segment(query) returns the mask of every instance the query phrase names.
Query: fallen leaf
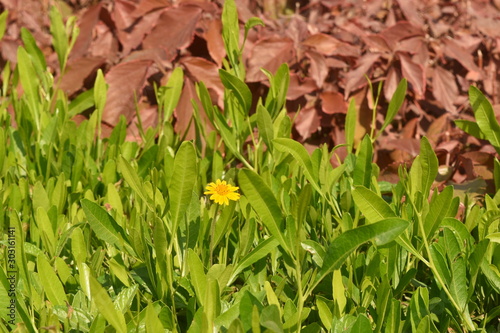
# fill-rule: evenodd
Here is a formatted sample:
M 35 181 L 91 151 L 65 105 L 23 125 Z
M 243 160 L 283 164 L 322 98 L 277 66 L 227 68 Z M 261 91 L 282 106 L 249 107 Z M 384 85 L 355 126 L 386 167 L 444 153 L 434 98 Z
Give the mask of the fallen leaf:
M 168 59 L 170 60 L 176 56 L 178 50 L 186 48 L 190 45 L 193 39 L 195 27 L 202 12 L 200 8 L 192 6 L 181 6 L 183 7 L 171 8 L 164 11 L 159 18 L 158 23 L 148 36 L 146 36 L 143 42 L 143 48 L 155 48 L 160 47 L 166 50 Z
M 425 93 L 426 87 L 426 78 L 424 68 L 423 66 L 412 61 L 412 59 L 407 55 L 403 53 L 398 52 L 398 56 L 401 62 L 402 76 L 408 80 L 412 87 L 416 95 L 417 99 L 423 98 Z
M 251 54 L 248 60 L 248 67 L 246 79 L 249 82 L 255 82 L 265 80 L 266 76 L 261 72 L 261 68 L 264 68 L 274 74 L 282 63 L 288 63 L 294 60 L 295 53 L 293 41 L 289 38 L 275 37 L 271 37 L 271 38 L 260 40 L 256 43 L 251 51 Z
M 433 87 L 432 92 L 434 96 L 443 106 L 447 111 L 451 112 L 455 112 L 456 108 L 454 105 L 459 95 L 458 87 L 455 80 L 455 76 L 449 71 L 446 70 L 439 66 L 436 66 L 433 71 L 432 80 Z
M 103 114 L 103 120 L 114 126 L 119 122 L 120 115 L 124 115 L 129 121 L 135 112 L 136 102 L 141 94 L 141 91 L 146 81 L 146 75 L 150 66 L 154 62 L 147 60 L 139 60 L 119 64 L 111 69 L 105 76 L 105 80 L 108 85 L 107 99 Z
M 314 51 L 306 51 L 305 53 L 306 57 L 308 57 L 310 61 L 309 76 L 313 78 L 318 88 L 322 87 L 325 80 L 328 75 L 328 69 L 326 65 L 325 58 L 320 54 Z
M 335 114 L 339 113 L 344 114 L 347 112 L 347 108 L 348 106 L 341 93 L 332 91 L 325 91 L 320 94 L 321 105 L 323 113 L 331 114 Z

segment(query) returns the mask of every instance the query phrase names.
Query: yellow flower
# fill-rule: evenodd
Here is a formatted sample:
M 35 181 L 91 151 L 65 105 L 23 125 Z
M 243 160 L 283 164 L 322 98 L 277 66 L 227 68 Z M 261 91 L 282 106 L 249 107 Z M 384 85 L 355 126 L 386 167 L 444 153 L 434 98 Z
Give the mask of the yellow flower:
M 226 183 L 226 181 L 222 181 L 219 179 L 214 183 L 209 183 L 206 187 L 207 191 L 203 193 L 211 195 L 209 198 L 219 204 L 229 205 L 229 200 L 236 201 L 240 199 L 240 194 L 235 192 L 240 188 L 232 186 Z

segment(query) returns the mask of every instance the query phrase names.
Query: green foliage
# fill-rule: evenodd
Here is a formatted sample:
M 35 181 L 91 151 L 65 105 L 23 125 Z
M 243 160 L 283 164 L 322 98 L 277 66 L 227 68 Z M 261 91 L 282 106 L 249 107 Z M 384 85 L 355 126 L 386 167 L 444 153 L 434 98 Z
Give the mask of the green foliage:
M 108 138 L 102 138 L 98 129 L 106 100 L 106 82 L 100 73 L 93 88 L 69 103 L 65 96 L 50 84 L 52 77 L 39 70 L 45 61 L 28 32 L 23 32 L 25 46 L 18 49 L 18 66 L 13 74 L 6 68 L 2 75 L 11 86 L 2 89 L 16 117 L 12 119 L 6 107 L 0 107 L 0 228 L 2 232 L 0 254 L 0 330 L 9 331 L 18 326 L 32 333 L 51 327 L 64 332 L 211 332 L 444 332 L 451 331 L 497 332 L 500 299 L 499 196 L 486 196 L 483 204 L 463 202 L 464 214 L 457 215 L 460 203 L 452 187 L 432 192 L 439 162 L 427 138 L 421 139 L 421 150 L 410 170 L 400 169 L 400 181 L 382 196 L 377 166 L 372 163 L 374 132 L 364 138 L 353 153 L 356 110 L 352 101 L 347 115 L 346 138 L 350 153 L 340 166 L 333 168 L 330 162 L 333 152 L 322 146 L 311 154 L 300 144 L 290 138 L 292 122 L 284 108 L 289 79 L 288 66 L 282 65 L 275 74 L 265 72 L 271 84 L 266 98 L 257 102 L 256 113 L 252 115 L 252 99 L 242 71 L 238 19 L 234 1 L 225 1 L 223 37 L 229 59 L 220 75 L 225 88 L 223 111 L 212 104 L 206 85 L 198 82 L 196 90 L 203 109 L 195 110 L 196 140 L 184 141 L 172 131 L 171 117 L 180 96 L 183 71 L 176 68 L 166 86 L 156 90 L 162 112 L 158 127 L 147 131 L 141 143 L 126 141 L 126 125 L 123 117 Z M 225 206 L 216 204 L 202 193 L 207 183 L 221 179 L 240 188 L 241 198 Z M 495 144 L 496 129 L 487 100 L 473 89 L 470 98 L 478 118 L 478 130 Z M 60 35 L 53 42 L 63 65 L 70 45 L 65 45 L 71 23 L 62 29 L 59 15 L 53 12 L 53 33 Z M 405 80 L 398 87 L 379 133 L 389 124 L 401 106 L 406 88 Z M 96 111 L 78 127 L 71 118 L 90 106 Z M 16 298 L 15 323 L 8 322 L 7 302 Z M 495 161 L 495 185 L 499 186 L 500 165 Z M 253 18 L 245 27 L 245 32 L 262 22 Z M 199 120 L 204 111 L 212 126 L 207 126 Z M 24 93 L 18 96 L 16 84 L 22 85 Z M 10 274 L 16 271 L 12 293 Z

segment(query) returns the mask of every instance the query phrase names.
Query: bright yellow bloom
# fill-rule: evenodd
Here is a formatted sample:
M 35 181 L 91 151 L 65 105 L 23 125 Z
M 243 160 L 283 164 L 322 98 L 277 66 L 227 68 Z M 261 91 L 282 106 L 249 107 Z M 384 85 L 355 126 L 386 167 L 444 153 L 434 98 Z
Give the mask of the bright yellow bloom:
M 222 181 L 219 179 L 214 183 L 209 183 L 206 187 L 207 191 L 203 193 L 211 195 L 209 198 L 219 204 L 229 205 L 229 200 L 236 201 L 240 199 L 240 194 L 235 192 L 240 188 L 236 187 L 230 185 L 225 182 L 227 181 Z

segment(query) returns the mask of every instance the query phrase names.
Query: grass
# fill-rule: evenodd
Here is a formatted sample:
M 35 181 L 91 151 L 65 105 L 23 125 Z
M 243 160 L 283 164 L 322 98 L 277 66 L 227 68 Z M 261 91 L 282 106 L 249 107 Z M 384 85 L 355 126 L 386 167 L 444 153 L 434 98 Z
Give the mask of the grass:
M 220 73 L 225 89 L 224 112 L 213 106 L 204 83 L 196 85 L 203 111 L 194 106 L 195 141 L 184 141 L 172 130 L 172 115 L 180 93 L 183 71 L 178 67 L 165 87 L 157 90 L 161 118 L 156 128 L 141 129 L 142 143 L 126 141 L 126 124 L 123 117 L 109 138 L 101 138 L 99 127 L 106 99 L 106 85 L 102 73 L 98 74 L 94 89 L 70 103 L 44 68 L 45 61 L 28 32 L 24 31 L 24 47 L 19 48 L 16 71 L 5 65 L 0 110 L 0 227 L 3 231 L 0 252 L 0 330 L 23 332 L 212 332 L 497 332 L 500 328 L 500 252 L 499 247 L 500 195 L 486 196 L 483 203 L 472 202 L 467 196 L 462 203 L 450 186 L 439 193 L 431 188 L 438 171 L 438 160 L 427 139 L 422 139 L 420 153 L 409 170 L 402 167 L 398 184 L 378 183 L 378 166 L 372 162 L 373 142 L 400 108 L 406 92 L 405 80 L 397 88 L 382 128 L 374 129 L 353 150 L 355 107 L 351 103 L 346 124 L 347 158 L 335 169 L 330 162 L 336 151 L 323 146 L 309 155 L 302 145 L 290 138 L 292 121 L 284 108 L 289 78 L 288 66 L 282 65 L 276 73 L 267 73 L 271 86 L 268 95 L 259 101 L 256 113 L 249 114 L 252 97 L 244 79 L 235 3 L 226 0 L 223 15 L 223 37 L 229 57 Z M 476 136 L 485 135 L 498 150 L 496 126 L 491 105 L 477 89 L 471 87 L 471 99 L 478 125 L 462 121 L 458 124 Z M 239 187 L 240 198 L 222 206 L 203 194 L 208 183 L 221 179 Z M 65 29 L 55 12 L 51 13 L 62 71 L 76 33 L 70 21 Z M 90 106 L 96 109 L 89 118 L 77 126 L 71 118 Z M 205 112 L 214 131 L 201 122 L 200 112 Z M 261 21 L 253 18 L 245 27 L 246 32 Z M 498 189 L 500 167 L 494 169 Z M 17 94 L 17 86 L 22 86 L 24 94 Z M 465 210 L 458 220 L 459 206 Z M 8 111 L 14 109 L 14 120 Z

